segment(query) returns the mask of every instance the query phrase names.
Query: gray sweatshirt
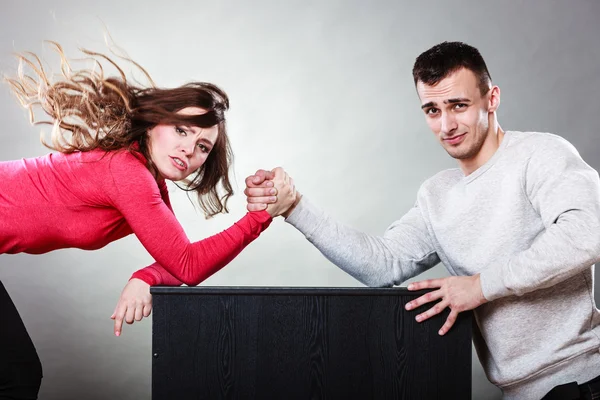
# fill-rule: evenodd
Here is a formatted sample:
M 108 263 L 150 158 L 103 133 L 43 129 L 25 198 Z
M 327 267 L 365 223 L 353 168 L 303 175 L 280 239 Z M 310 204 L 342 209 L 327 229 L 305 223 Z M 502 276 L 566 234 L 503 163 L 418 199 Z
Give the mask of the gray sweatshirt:
M 594 302 L 593 264 L 600 260 L 600 185 L 597 172 L 583 161 L 574 147 L 560 136 L 543 133 L 506 132 L 499 148 L 489 161 L 466 177 L 459 169 L 444 170 L 429 179 L 420 187 L 415 207 L 388 228 L 382 236 L 371 236 L 337 223 L 303 197 L 286 221 L 294 226 L 332 262 L 368 286 L 394 286 L 442 262 L 451 275 L 480 275 L 483 294 L 489 302 L 475 309 L 474 341 L 478 355 L 490 381 L 502 389 L 505 399 L 539 399 L 554 386 L 572 381 L 585 382 L 600 374 L 600 313 Z

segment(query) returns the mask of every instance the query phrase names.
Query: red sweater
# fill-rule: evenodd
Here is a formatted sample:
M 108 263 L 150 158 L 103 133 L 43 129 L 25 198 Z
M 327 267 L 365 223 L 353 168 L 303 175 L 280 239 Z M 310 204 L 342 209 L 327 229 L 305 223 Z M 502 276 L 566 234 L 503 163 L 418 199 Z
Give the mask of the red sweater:
M 152 285 L 196 285 L 227 264 L 263 231 L 268 227 L 273 218 L 265 211 L 248 213 L 227 230 L 203 240 L 191 244 L 171 209 L 165 182 L 157 183 L 145 165 L 145 160 L 141 155 L 123 151 L 107 152 L 96 150 L 69 154 L 54 153 L 41 157 L 0 163 L 0 174 L 2 181 L 0 188 L 0 253 L 21 253 L 40 254 L 57 249 L 73 247 L 88 250 L 98 249 L 134 232 L 156 262 L 132 275 Z

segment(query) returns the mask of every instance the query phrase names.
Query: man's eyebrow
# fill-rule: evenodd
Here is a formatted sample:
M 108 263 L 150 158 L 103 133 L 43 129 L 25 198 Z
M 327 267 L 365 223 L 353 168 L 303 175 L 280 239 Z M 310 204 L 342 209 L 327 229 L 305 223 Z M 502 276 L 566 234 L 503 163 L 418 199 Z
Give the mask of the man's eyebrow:
M 443 103 L 446 104 L 467 103 L 471 103 L 471 100 L 467 98 L 450 98 L 452 99 L 444 100 Z M 423 109 L 437 106 L 436 102 L 431 101 L 422 105 L 421 108 Z
M 446 104 L 465 103 L 470 103 L 471 101 L 470 99 L 466 98 L 450 98 L 452 99 L 445 100 L 444 103 Z

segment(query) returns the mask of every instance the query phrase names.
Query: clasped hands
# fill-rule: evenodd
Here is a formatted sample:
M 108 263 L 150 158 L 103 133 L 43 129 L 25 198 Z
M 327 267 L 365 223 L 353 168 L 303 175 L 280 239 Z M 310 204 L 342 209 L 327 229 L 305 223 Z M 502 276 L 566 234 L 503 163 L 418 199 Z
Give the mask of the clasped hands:
M 301 196 L 296 190 L 292 179 L 280 166 L 271 171 L 259 170 L 253 175 L 247 177 L 245 181 L 246 185 L 244 193 L 247 197 L 247 210 L 252 212 L 257 211 L 266 210 L 273 218 L 280 215 L 287 218 L 295 206 L 299 201 Z

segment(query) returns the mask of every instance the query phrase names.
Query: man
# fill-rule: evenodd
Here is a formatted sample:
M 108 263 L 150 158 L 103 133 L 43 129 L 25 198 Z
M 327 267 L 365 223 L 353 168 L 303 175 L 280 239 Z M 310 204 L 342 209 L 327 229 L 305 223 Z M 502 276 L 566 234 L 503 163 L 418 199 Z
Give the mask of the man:
M 506 399 L 568 398 L 565 393 L 576 392 L 575 398 L 592 398 L 592 393 L 600 393 L 600 314 L 594 303 L 593 264 L 600 259 L 600 185 L 597 173 L 581 159 L 575 148 L 565 140 L 553 134 L 503 131 L 497 122 L 496 111 L 500 103 L 500 89 L 493 85 L 485 63 L 477 49 L 460 42 L 444 42 L 422 53 L 414 64 L 413 77 L 427 123 L 448 154 L 457 160 L 459 168 L 443 171 L 424 182 L 419 191 L 415 207 L 391 225 L 382 237 L 369 236 L 337 223 L 301 196 L 286 214 L 286 221 L 298 229 L 331 261 L 368 286 L 394 286 L 442 262 L 452 276 L 410 284 L 409 289 L 436 289 L 408 304 L 407 310 L 441 298 L 431 309 L 416 316 L 417 321 L 425 320 L 449 307 L 451 313 L 439 333 L 443 336 L 451 327 L 460 311 L 473 310 L 477 324 L 473 340 L 489 380 L 502 389 Z M 249 211 L 263 209 L 268 203 L 263 181 L 272 175 L 261 170 L 246 180 Z M 549 392 L 553 387 L 577 381 Z

